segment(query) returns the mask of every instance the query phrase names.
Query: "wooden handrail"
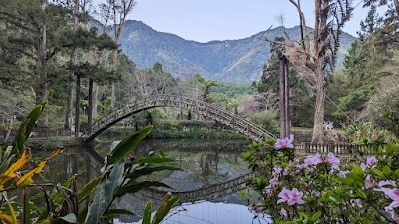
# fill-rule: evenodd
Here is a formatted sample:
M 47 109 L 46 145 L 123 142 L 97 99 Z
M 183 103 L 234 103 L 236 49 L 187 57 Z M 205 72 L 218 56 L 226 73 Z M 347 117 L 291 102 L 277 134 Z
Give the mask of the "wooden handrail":
M 187 108 L 201 115 L 218 121 L 245 135 L 250 138 L 259 142 L 264 142 L 264 137 L 276 139 L 274 135 L 266 130 L 255 124 L 236 114 L 200 100 L 181 96 L 161 95 L 156 95 L 140 99 L 128 104 L 123 108 L 119 108 L 96 120 L 89 131 L 88 129 L 82 136 L 87 143 L 92 140 L 99 134 L 115 123 L 137 112 L 155 107 L 164 107 Z M 230 124 L 232 120 L 234 124 Z

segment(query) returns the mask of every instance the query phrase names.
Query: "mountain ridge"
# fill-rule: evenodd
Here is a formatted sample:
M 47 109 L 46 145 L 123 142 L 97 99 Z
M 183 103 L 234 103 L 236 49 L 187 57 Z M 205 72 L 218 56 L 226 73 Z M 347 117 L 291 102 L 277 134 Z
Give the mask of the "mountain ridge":
M 203 43 L 192 40 L 187 40 L 177 35 L 165 32 L 158 31 L 140 21 L 132 20 L 127 20 L 123 26 L 119 43 L 122 50 L 129 58 L 141 68 L 150 68 L 157 62 L 162 64 L 164 70 L 170 73 L 175 77 L 184 78 L 191 77 L 196 74 L 200 74 L 205 77 L 226 82 L 250 82 L 258 80 L 261 76 L 264 65 L 270 57 L 270 43 L 258 39 L 263 35 L 269 39 L 273 39 L 278 36 L 283 36 L 285 31 L 292 39 L 299 39 L 300 35 L 300 31 L 299 27 L 288 28 L 278 27 L 271 29 L 266 32 L 262 31 L 245 38 L 233 40 L 215 40 Z M 341 47 L 345 52 L 356 38 L 343 32 Z M 339 57 L 339 63 L 342 63 L 344 54 L 340 52 Z M 93 26 L 100 27 L 99 23 Z M 108 32 L 112 36 L 113 32 Z

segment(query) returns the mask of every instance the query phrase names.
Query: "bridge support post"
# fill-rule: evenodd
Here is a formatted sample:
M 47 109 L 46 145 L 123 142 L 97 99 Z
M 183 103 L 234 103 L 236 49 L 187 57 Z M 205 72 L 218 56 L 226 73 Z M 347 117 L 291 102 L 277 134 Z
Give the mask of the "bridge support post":
M 280 138 L 290 137 L 290 128 L 289 107 L 289 73 L 288 66 L 289 62 L 287 58 L 282 54 L 280 54 L 279 57 L 279 100 L 280 122 Z

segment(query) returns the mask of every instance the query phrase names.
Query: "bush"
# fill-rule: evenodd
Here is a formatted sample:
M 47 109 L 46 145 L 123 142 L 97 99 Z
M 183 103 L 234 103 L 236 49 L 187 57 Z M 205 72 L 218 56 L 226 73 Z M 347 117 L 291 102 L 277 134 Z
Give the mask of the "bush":
M 249 208 L 255 213 L 264 212 L 270 214 L 275 223 L 385 223 L 399 223 L 399 191 L 398 187 L 399 171 L 399 143 L 385 145 L 366 158 L 359 157 L 359 163 L 343 164 L 333 153 L 313 155 L 303 160 L 294 161 L 294 150 L 288 139 L 276 141 L 269 140 L 265 146 L 255 143 L 251 145 L 252 151 L 243 153 L 244 159 L 259 176 L 250 179 L 250 187 L 261 195 L 258 201 L 251 204 Z
M 264 110 L 260 112 L 252 112 L 252 113 L 248 115 L 248 119 L 253 122 L 274 133 L 278 133 L 279 128 L 278 117 L 278 112 L 275 110 Z

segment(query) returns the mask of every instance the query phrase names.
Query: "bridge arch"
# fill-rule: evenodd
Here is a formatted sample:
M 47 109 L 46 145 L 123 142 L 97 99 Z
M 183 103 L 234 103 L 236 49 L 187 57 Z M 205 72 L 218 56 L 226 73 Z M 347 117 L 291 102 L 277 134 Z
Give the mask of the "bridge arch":
M 190 110 L 200 115 L 217 121 L 241 133 L 251 139 L 260 142 L 264 142 L 265 137 L 272 138 L 276 138 L 275 136 L 266 130 L 238 115 L 200 100 L 181 96 L 163 95 L 155 95 L 143 99 L 139 99 L 123 108 L 116 109 L 108 114 L 102 117 L 92 124 L 91 129 L 85 132 L 82 137 L 85 142 L 90 142 L 97 136 L 114 124 L 136 113 L 156 107 L 169 107 Z

